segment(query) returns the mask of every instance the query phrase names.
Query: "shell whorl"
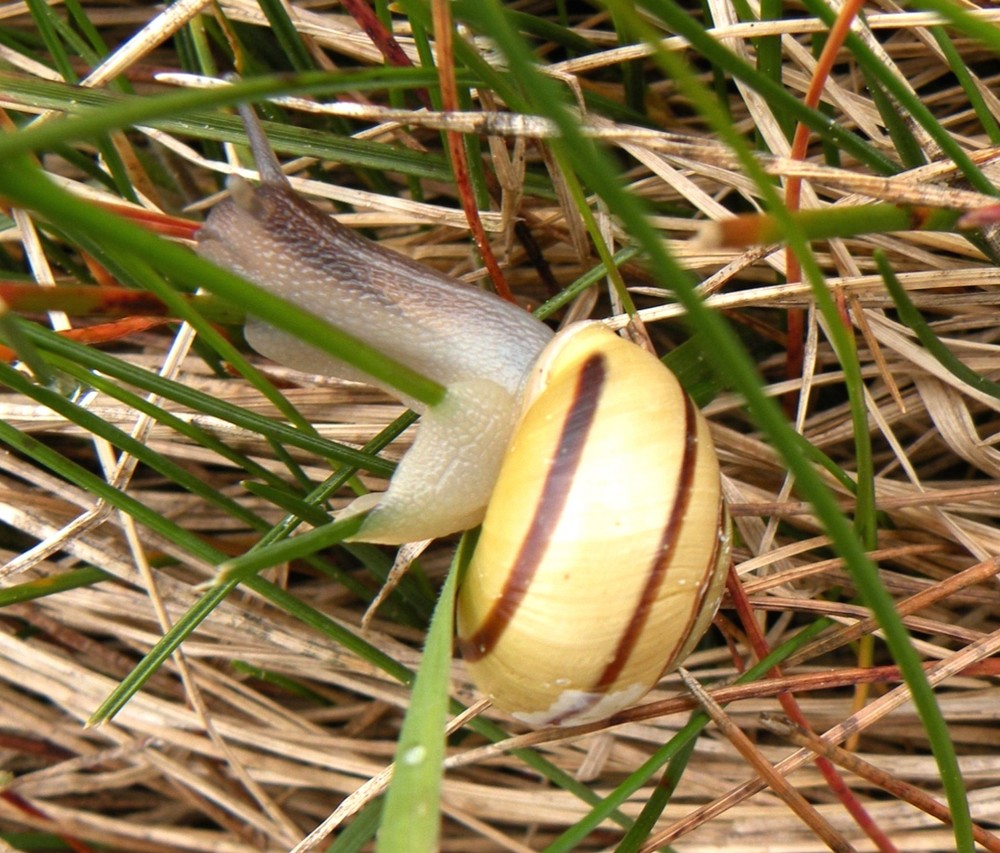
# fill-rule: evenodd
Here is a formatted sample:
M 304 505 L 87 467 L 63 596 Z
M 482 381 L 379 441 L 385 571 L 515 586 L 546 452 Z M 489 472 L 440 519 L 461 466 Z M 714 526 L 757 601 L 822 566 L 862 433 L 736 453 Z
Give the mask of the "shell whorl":
M 503 462 L 477 548 L 460 591 L 458 610 L 459 645 L 474 681 L 499 706 L 533 725 L 581 723 L 601 718 L 636 701 L 685 655 L 706 629 L 720 597 L 728 550 L 718 466 L 705 422 L 672 375 L 655 358 L 599 327 L 589 326 L 554 344 L 536 399 L 528 405 Z

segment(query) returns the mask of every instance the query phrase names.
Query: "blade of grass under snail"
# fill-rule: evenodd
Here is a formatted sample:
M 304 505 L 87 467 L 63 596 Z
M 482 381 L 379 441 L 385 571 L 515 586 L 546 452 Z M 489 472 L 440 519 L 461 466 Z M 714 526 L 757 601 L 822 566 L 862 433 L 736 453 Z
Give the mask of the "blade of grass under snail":
M 414 594 L 416 587 L 412 565 L 379 610 L 379 614 L 414 628 L 426 629 L 433 606 L 433 597 Z M 269 505 L 286 512 L 283 522 L 291 522 L 292 529 L 298 528 L 300 520 L 315 527 L 329 525 L 333 519 L 320 507 L 308 502 L 287 488 L 275 488 L 251 481 L 242 484 L 246 492 L 261 498 Z M 304 555 L 304 562 L 317 573 L 340 585 L 365 605 L 369 605 L 374 597 L 371 588 L 348 571 L 341 570 L 337 564 Z M 343 548 L 357 558 L 380 587 L 384 585 L 391 569 L 392 561 L 382 551 L 344 544 Z
M 307 495 L 295 497 L 293 507 L 285 517 L 271 528 L 257 546 L 261 548 L 286 538 L 305 521 L 315 527 L 329 524 L 331 519 L 325 508 L 327 501 L 354 478 L 357 470 L 346 466 L 332 474 Z M 401 606 L 410 608 L 420 626 L 426 626 L 434 605 L 435 594 L 420 569 L 419 561 L 415 561 L 401 579 L 390 597 L 390 601 L 398 597 Z M 385 584 L 393 563 L 379 548 L 363 543 L 344 543 L 343 548 L 361 562 L 380 586 Z M 415 422 L 418 417 L 409 410 L 398 417 L 362 448 L 363 453 L 378 454 Z M 311 564 L 318 571 L 341 583 L 365 602 L 371 602 L 372 593 L 351 575 L 324 561 L 315 561 Z M 249 491 L 256 492 L 255 484 L 245 484 Z M 285 506 L 281 500 L 272 500 L 276 506 Z
M 879 620 L 887 643 L 904 676 L 932 746 L 953 816 L 957 850 L 972 850 L 971 818 L 961 774 L 947 727 L 913 645 L 861 541 L 812 466 L 789 449 L 797 446 L 793 431 L 775 402 L 764 393 L 755 369 L 727 323 L 702 305 L 679 267 L 666 250 L 638 202 L 624 192 L 604 154 L 580 134 L 571 115 L 562 108 L 557 87 L 539 73 L 529 52 L 512 31 L 498 3 L 488 0 L 467 13 L 472 26 L 496 39 L 537 112 L 548 115 L 559 126 L 563 136 L 551 145 L 567 164 L 572 163 L 619 217 L 633 238 L 644 248 L 653 267 L 674 280 L 673 287 L 689 318 L 710 344 L 706 353 L 732 386 L 743 394 L 753 418 L 780 452 L 793 475 L 800 493 L 809 501 L 848 568 L 865 601 Z M 714 114 L 714 103 L 704 94 L 693 73 L 678 58 L 661 49 L 654 38 L 655 58 L 734 150 L 777 216 L 782 209 L 780 200 L 737 134 Z M 790 242 L 802 261 L 807 280 L 815 282 L 814 295 L 825 314 L 835 319 L 828 331 L 845 369 L 857 374 L 853 339 L 837 320 L 837 312 L 805 244 L 788 221 Z M 650 1 L 642 4 L 686 37 L 710 59 L 718 45 L 695 31 L 673 3 Z M 868 430 L 859 431 L 858 418 L 864 419 L 863 400 L 854 404 L 855 434 L 862 450 Z M 860 375 L 849 377 L 847 388 L 853 395 L 861 386 Z M 646 27 L 633 14 L 633 26 L 641 33 Z
M 387 792 L 377 839 L 376 853 L 430 853 L 437 849 L 440 830 L 440 792 L 442 781 L 441 768 L 445 751 L 445 724 L 447 715 L 452 655 L 452 641 L 456 590 L 460 563 L 469 556 L 469 545 L 459 545 L 433 615 L 407 710 L 396 746 L 392 779 Z

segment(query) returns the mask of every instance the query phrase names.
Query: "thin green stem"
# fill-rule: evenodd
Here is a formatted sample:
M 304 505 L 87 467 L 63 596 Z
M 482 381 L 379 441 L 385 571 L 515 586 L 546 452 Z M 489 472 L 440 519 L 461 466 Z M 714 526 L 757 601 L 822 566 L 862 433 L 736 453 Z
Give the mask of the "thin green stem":
M 1000 385 L 979 374 L 960 361 L 944 344 L 933 331 L 908 296 L 905 289 L 895 274 L 884 251 L 877 250 L 873 256 L 888 291 L 895 304 L 902 322 L 914 332 L 921 343 L 934 357 L 939 363 L 960 380 L 978 391 L 1000 400 Z

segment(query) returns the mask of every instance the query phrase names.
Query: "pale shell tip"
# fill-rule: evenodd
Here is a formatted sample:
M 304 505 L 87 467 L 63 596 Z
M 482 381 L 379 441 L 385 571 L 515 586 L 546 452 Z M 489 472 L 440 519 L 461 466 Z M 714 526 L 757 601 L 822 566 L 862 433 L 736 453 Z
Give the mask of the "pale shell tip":
M 540 727 L 554 725 L 564 726 L 588 724 L 604 719 L 617 712 L 636 704 L 650 689 L 647 684 L 637 683 L 616 691 L 607 693 L 596 693 L 578 690 L 564 690 L 547 710 L 532 712 L 510 712 L 513 717 L 533 727 Z

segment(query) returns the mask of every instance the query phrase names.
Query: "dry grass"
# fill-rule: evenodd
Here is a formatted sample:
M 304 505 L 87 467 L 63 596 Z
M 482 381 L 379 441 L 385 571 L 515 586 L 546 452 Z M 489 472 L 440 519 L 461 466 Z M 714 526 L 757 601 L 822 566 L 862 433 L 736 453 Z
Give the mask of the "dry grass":
M 111 723 L 85 729 L 87 717 L 191 603 L 214 569 L 13 452 L 0 460 L 0 517 L 6 525 L 0 580 L 11 585 L 94 564 L 117 579 L 5 607 L 0 612 L 0 768 L 10 774 L 0 802 L 0 832 L 45 830 L 128 851 L 287 850 L 335 811 L 345 822 L 391 760 L 409 690 L 245 590 L 230 596 Z M 909 231 L 834 240 L 817 246 L 824 273 L 854 319 L 875 451 L 879 538 L 874 556 L 928 667 L 961 762 L 976 822 L 1000 825 L 1000 702 L 994 658 L 1000 642 L 997 581 L 1000 405 L 938 364 L 899 321 L 871 260 L 874 249 L 885 250 L 911 297 L 955 355 L 983 376 L 1000 375 L 998 269 L 962 236 Z M 815 732 L 850 734 L 849 749 L 893 777 L 940 798 L 939 774 L 920 720 L 893 677 L 867 682 L 855 667 L 888 663 L 877 633 L 809 508 L 792 493 L 782 462 L 746 419 L 739 398 L 723 393 L 707 405 L 740 538 L 734 565 L 773 647 L 821 613 L 835 622 L 838 641 L 804 650 L 784 669 Z M 651 85 L 652 113 L 672 135 L 623 133 L 604 117 L 589 116 L 593 131 L 628 155 L 630 188 L 667 211 L 657 222 L 676 257 L 700 278 L 708 303 L 746 327 L 774 395 L 799 390 L 798 423 L 805 438 L 849 472 L 854 468 L 854 439 L 836 362 L 815 314 L 808 312 L 805 379 L 783 379 L 783 314 L 812 304 L 807 286 L 778 281 L 786 263 L 782 249 L 707 249 L 692 241 L 694 219 L 723 219 L 752 188 L 727 150 L 707 137 L 670 85 Z M 709 727 L 653 836 L 684 851 L 813 851 L 828 846 L 772 791 L 755 792 L 756 771 L 717 727 Z M 442 850 L 539 850 L 589 811 L 579 799 L 544 782 L 507 751 L 470 737 L 452 741 L 444 784 Z M 980 201 L 919 131 L 930 164 L 882 181 L 846 160 L 839 169 L 824 165 L 818 145 L 805 163 L 793 164 L 770 105 L 741 86 L 729 103 L 735 127 L 768 140 L 773 175 L 806 174 L 805 208 L 884 201 L 974 206 Z M 1 418 L 94 469 L 134 497 L 231 554 L 243 553 L 257 537 L 245 527 L 31 402 L 0 392 Z M 685 722 L 692 701 L 675 673 L 613 729 L 526 734 L 512 745 L 531 744 L 601 796 L 636 769 Z M 343 221 L 375 230 L 389 244 L 452 273 L 476 279 L 477 264 L 450 186 L 429 184 L 421 204 L 363 190 L 342 167 L 329 184 L 312 181 L 300 188 L 356 207 Z M 929 15 L 901 12 L 889 3 L 871 4 L 868 22 L 895 68 L 984 169 L 1000 162 L 928 36 Z M 577 212 L 551 199 L 521 194 L 518 156 L 537 162 L 542 122 L 490 141 L 505 203 L 525 221 L 561 286 L 594 264 Z M 781 713 L 773 681 L 732 690 L 729 720 L 857 850 L 873 849 L 830 792 L 816 768 L 761 716 Z M 397 404 L 364 387 L 301 377 L 266 364 L 264 368 L 324 436 L 361 445 L 402 411 Z M 275 523 L 283 512 L 241 488 L 242 470 L 119 403 L 97 396 L 87 406 Z M 127 41 L 151 16 L 149 9 L 94 5 L 91 18 L 110 42 L 125 46 L 105 68 L 87 71 L 95 86 L 123 73 L 141 88 L 159 88 L 150 71 L 177 67 L 162 20 L 148 40 Z M 241 380 L 217 378 L 190 349 L 190 338 L 152 330 L 116 345 L 121 356 L 254 411 L 275 412 Z M 848 784 L 901 851 L 953 850 L 950 828 L 850 772 Z M 313 49 L 331 63 L 380 63 L 380 55 L 351 19 L 328 3 L 302 3 L 295 22 Z M 619 48 L 605 18 L 597 13 L 578 28 L 595 49 L 552 68 L 590 90 L 604 87 L 602 71 L 645 54 L 641 48 Z M 826 89 L 838 121 L 889 145 L 864 81 L 846 61 Z M 335 583 L 286 570 L 273 575 L 314 607 L 356 630 L 365 605 Z M 505 214 L 484 217 L 516 292 L 532 302 L 547 297 Z M 658 347 L 681 339 L 677 308 L 638 265 L 625 270 Z M 784 85 L 801 95 L 811 77 L 813 18 L 797 17 L 769 26 L 784 37 Z M 260 437 L 165 402 L 161 405 L 221 435 L 274 471 L 285 469 Z M 377 619 L 365 639 L 409 667 L 419 662 L 420 632 Z M 441 147 L 432 123 L 415 114 L 364 134 L 416 146 Z M 995 56 L 960 37 L 955 42 L 997 117 Z M 693 655 L 685 665 L 704 686 L 735 674 L 730 649 L 721 644 Z M 750 52 L 749 31 L 725 0 L 710 0 L 719 38 L 737 53 Z M 172 169 L 205 188 L 205 167 L 185 139 L 146 133 L 171 151 Z M 226 16 L 258 26 L 265 22 L 255 3 L 222 0 Z M 454 543 L 438 543 L 423 560 L 435 581 L 445 573 Z M 8 252 L 31 246 L 34 232 L 26 218 L 2 235 Z M 609 822 L 579 846 L 590 851 L 615 846 L 619 831 Z M 22 7 L 0 8 L 0 26 L 32 29 Z M 452 696 L 469 703 L 475 696 L 456 660 Z M 635 816 L 651 794 L 652 781 L 633 794 L 622 811 Z M 608 219 L 604 231 L 612 246 L 629 242 Z M 233 660 L 272 674 L 269 682 L 232 667 Z M 36 75 L 9 48 L 0 46 L 0 58 Z M 300 459 L 316 480 L 326 475 L 320 459 Z M 179 2 L 180 18 L 207 4 Z M 847 510 L 852 500 L 831 478 Z

